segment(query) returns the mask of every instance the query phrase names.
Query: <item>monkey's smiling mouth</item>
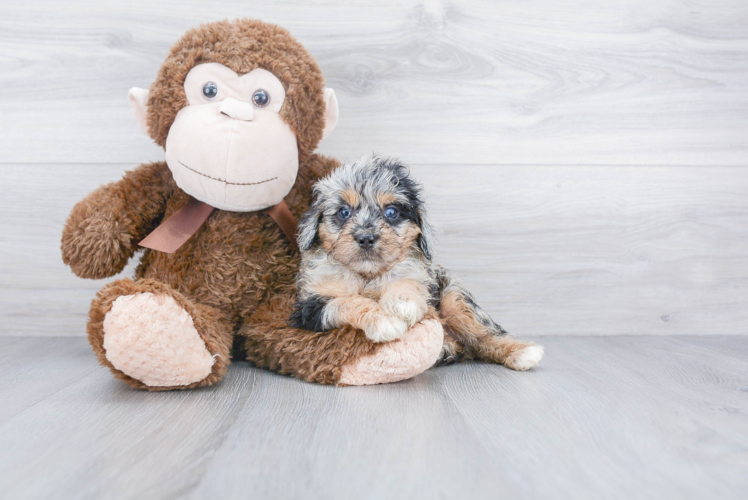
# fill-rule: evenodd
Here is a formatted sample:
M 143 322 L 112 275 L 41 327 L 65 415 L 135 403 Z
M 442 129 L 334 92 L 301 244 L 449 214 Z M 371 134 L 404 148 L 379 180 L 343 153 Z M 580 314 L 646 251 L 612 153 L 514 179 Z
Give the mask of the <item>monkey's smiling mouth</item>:
M 195 173 L 204 177 L 230 185 L 241 185 L 239 186 L 248 185 L 256 185 L 266 183 L 277 179 L 279 177 L 274 177 L 269 179 L 257 182 L 240 183 L 230 182 L 226 180 L 221 179 L 210 176 L 193 169 L 183 163 L 184 162 L 178 161 L 182 166 Z

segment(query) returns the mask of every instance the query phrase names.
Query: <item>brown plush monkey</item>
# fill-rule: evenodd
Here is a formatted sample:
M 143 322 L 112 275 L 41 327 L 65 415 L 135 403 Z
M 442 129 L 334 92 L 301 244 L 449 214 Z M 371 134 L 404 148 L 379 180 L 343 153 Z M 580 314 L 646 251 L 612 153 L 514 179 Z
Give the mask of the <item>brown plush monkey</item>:
M 62 260 L 81 278 L 102 279 L 120 272 L 142 243 L 146 248 L 133 279 L 122 279 L 106 285 L 92 302 L 87 329 L 89 340 L 100 362 L 132 387 L 153 390 L 182 389 L 210 385 L 222 379 L 232 356 L 245 357 L 263 367 L 321 383 L 356 383 L 349 374 L 367 374 L 366 383 L 396 380 L 414 375 L 432 366 L 442 346 L 443 332 L 437 322 L 427 320 L 413 327 L 400 343 L 375 344 L 351 328 L 321 334 L 286 327 L 295 296 L 294 280 L 299 260 L 283 209 L 287 205 L 296 219 L 308 208 L 312 183 L 339 165 L 336 160 L 312 154 L 318 143 L 337 123 L 337 102 L 333 91 L 323 88 L 323 77 L 315 60 L 284 28 L 254 20 L 220 21 L 190 31 L 173 47 L 149 90 L 131 89 L 130 99 L 142 128 L 166 151 L 166 161 L 141 165 L 120 180 L 97 189 L 75 206 L 62 233 Z M 371 370 L 383 372 L 381 379 L 370 375 Z

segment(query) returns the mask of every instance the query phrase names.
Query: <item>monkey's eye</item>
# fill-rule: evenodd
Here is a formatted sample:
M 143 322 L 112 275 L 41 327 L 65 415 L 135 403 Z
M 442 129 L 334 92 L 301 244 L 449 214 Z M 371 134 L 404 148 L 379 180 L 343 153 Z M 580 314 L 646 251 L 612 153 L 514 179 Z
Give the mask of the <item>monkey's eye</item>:
M 351 213 L 350 209 L 347 207 L 341 207 L 338 212 L 338 217 L 343 220 L 347 220 L 350 217 Z
M 207 82 L 204 86 L 202 91 L 205 98 L 209 100 L 213 99 L 217 96 L 218 92 L 218 88 L 216 83 L 212 82 Z
M 385 209 L 384 214 L 386 218 L 391 220 L 395 220 L 398 218 L 399 214 L 399 210 L 392 206 L 390 206 Z
M 253 93 L 252 97 L 252 101 L 256 107 L 264 107 L 268 105 L 270 98 L 267 92 L 263 89 L 259 89 Z

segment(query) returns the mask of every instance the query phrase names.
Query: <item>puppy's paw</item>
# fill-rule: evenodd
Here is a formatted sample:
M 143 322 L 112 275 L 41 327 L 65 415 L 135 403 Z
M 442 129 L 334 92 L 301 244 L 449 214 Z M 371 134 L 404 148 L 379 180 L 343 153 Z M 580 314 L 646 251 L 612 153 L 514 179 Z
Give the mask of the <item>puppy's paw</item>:
M 515 352 L 505 361 L 505 366 L 514 370 L 521 371 L 526 371 L 538 365 L 544 354 L 544 347 L 537 345 L 529 345 Z
M 412 327 L 417 323 L 422 320 L 427 312 L 428 308 L 426 302 L 410 300 L 405 298 L 395 298 L 383 301 L 382 306 L 385 311 L 390 315 L 398 318 L 405 322 L 408 327 Z
M 377 320 L 366 327 L 365 332 L 366 337 L 375 342 L 386 342 L 399 339 L 403 337 L 409 326 L 399 318 L 381 315 Z

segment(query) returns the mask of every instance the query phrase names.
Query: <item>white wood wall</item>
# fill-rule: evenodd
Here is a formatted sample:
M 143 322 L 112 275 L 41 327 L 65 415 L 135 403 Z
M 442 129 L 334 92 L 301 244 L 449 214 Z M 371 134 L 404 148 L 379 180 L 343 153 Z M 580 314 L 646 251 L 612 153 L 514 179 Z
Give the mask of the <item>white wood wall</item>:
M 78 280 L 60 261 L 59 240 L 62 225 L 73 204 L 92 189 L 144 161 L 163 159 L 163 152 L 138 131 L 125 100 L 130 86 L 149 86 L 170 46 L 186 30 L 207 21 L 248 16 L 275 22 L 291 30 L 320 62 L 329 86 L 336 89 L 341 107 L 340 125 L 320 151 L 345 159 L 374 151 L 403 158 L 427 188 L 433 221 L 442 229 L 437 257 L 461 278 L 502 325 L 519 335 L 704 334 L 748 334 L 748 2 L 741 0 L 476 0 L 456 2 L 395 0 L 343 1 L 133 1 L 125 2 L 32 0 L 0 3 L 0 329 L 0 335 L 83 335 L 88 302 L 104 282 Z

